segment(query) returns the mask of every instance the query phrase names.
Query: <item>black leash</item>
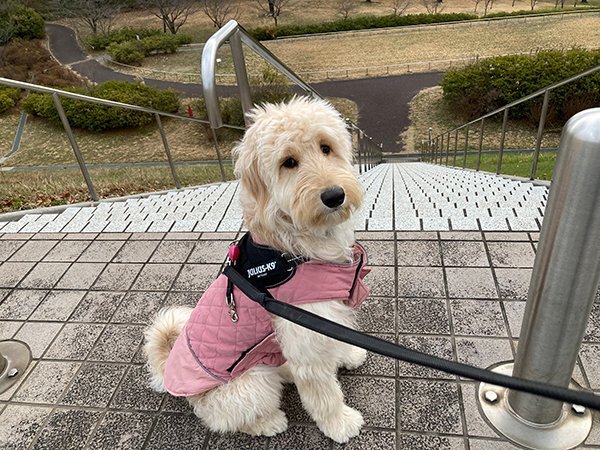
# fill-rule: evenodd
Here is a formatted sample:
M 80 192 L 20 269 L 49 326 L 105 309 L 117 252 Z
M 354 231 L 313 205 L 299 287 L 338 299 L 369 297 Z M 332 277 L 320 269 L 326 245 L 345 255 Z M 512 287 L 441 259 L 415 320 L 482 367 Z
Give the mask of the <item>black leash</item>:
M 258 303 L 268 311 L 273 314 L 316 332 L 337 340 L 353 345 L 384 356 L 432 368 L 463 377 L 503 387 L 546 397 L 565 402 L 600 410 L 600 397 L 590 393 L 546 384 L 521 378 L 508 376 L 462 363 L 447 360 L 407 348 L 354 330 L 294 306 L 275 299 L 269 294 L 258 290 L 239 273 L 236 269 L 229 265 L 223 272 L 233 284 L 252 300 Z

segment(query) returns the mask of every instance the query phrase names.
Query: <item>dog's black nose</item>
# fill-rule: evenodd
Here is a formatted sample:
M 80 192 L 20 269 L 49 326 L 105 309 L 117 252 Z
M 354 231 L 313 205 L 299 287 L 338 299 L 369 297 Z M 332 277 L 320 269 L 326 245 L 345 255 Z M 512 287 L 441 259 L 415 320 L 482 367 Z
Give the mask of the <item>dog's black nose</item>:
M 326 190 L 321 193 L 321 200 L 327 207 L 331 208 L 335 208 L 343 204 L 345 197 L 345 193 L 343 189 L 337 185 L 333 187 Z

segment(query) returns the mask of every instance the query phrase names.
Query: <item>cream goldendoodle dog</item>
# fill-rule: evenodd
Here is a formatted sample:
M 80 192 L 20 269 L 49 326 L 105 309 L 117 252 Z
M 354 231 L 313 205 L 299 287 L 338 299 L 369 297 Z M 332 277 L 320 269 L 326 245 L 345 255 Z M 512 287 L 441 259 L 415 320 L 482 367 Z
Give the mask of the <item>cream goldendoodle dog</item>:
M 354 242 L 352 214 L 360 205 L 364 191 L 353 171 L 351 139 L 344 122 L 334 108 L 322 100 L 295 98 L 286 104 L 260 106 L 251 113 L 252 124 L 235 150 L 237 158 L 235 170 L 241 185 L 240 197 L 248 233 L 229 254 L 235 267 L 260 290 L 267 289 L 274 297 L 347 326 L 354 326 L 354 308 L 366 297 L 367 291 L 362 279 L 368 271 L 364 249 Z M 336 374 L 339 367 L 356 368 L 366 359 L 366 351 L 331 339 L 271 315 L 232 286 L 224 275 L 220 275 L 201 298 L 195 309 L 180 307 L 162 310 L 146 332 L 145 351 L 154 389 L 187 398 L 195 412 L 211 430 L 222 432 L 240 431 L 255 435 L 273 435 L 287 429 L 287 418 L 279 406 L 283 382 L 295 382 L 304 407 L 324 434 L 341 443 L 359 434 L 363 422 L 362 413 L 346 405 Z

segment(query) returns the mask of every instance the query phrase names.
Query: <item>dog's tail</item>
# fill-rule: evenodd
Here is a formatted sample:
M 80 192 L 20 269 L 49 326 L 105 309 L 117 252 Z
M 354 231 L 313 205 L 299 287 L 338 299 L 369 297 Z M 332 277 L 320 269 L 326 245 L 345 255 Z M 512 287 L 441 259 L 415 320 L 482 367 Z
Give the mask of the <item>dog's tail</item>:
M 151 324 L 144 332 L 145 342 L 143 349 L 147 360 L 147 364 L 150 374 L 150 386 L 158 392 L 165 392 L 164 381 L 164 371 L 166 362 L 170 352 L 176 340 L 191 314 L 193 308 L 185 307 L 173 307 L 160 310 Z

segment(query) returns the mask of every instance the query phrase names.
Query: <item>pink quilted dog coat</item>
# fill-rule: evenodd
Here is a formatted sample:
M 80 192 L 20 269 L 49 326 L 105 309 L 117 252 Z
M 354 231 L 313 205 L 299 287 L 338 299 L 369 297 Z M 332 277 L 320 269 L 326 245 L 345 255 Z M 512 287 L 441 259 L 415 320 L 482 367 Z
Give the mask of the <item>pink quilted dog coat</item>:
M 176 396 L 190 396 L 200 394 L 219 386 L 237 377 L 257 364 L 279 366 L 285 362 L 273 328 L 272 315 L 246 296 L 236 286 L 233 291 L 239 320 L 235 323 L 231 320 L 226 302 L 227 277 L 221 273 L 202 296 L 170 352 L 165 368 L 164 383 L 168 392 Z M 268 290 L 274 298 L 295 305 L 324 301 L 343 300 L 351 307 L 357 307 L 369 295 L 363 279 L 368 272 L 365 250 L 359 245 L 354 244 L 354 263 L 346 265 L 337 265 L 315 260 L 308 261 L 297 266 L 294 275 L 281 284 Z

